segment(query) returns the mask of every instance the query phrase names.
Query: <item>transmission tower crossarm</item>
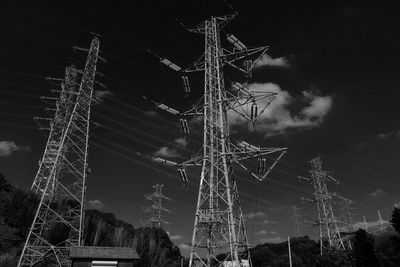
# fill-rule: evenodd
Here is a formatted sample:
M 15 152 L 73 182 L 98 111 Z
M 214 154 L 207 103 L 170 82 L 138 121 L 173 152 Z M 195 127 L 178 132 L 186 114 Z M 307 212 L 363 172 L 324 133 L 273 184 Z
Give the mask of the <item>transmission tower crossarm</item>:
M 147 101 L 149 101 L 154 104 L 155 104 L 155 108 L 161 109 L 162 110 L 173 115 L 179 115 L 180 113 L 179 111 L 160 102 L 157 102 L 145 96 L 143 96 L 141 97 Z
M 248 56 L 255 55 L 253 54 L 261 53 L 254 62 L 251 66 L 252 67 L 256 64 L 259 59 L 268 51 L 269 47 L 270 46 L 259 46 L 261 47 L 249 48 L 245 50 L 234 50 L 236 49 L 230 50 L 226 48 L 223 48 L 223 55 L 224 63 L 228 63 L 233 64 L 237 61 L 243 59 Z
M 287 148 L 261 148 L 257 151 L 249 150 L 238 149 L 233 151 L 228 154 L 227 155 L 231 156 L 236 159 L 239 160 L 243 160 L 271 154 L 279 152 L 281 152 L 281 156 L 280 154 L 279 159 L 286 153 Z
M 258 175 L 251 171 L 243 164 L 240 161 L 236 160 L 235 161 L 241 168 L 247 172 L 256 179 L 260 182 L 264 181 L 258 176 Z
M 262 176 L 261 180 L 264 180 L 268 175 L 274 167 L 283 156 L 283 155 L 288 152 L 285 150 L 284 150 L 280 152 L 282 153 L 277 157 L 273 163 L 268 169 L 266 173 Z
M 203 107 L 200 107 L 196 106 L 188 110 L 181 113 L 179 114 L 182 116 L 201 116 L 203 115 L 202 108 Z
M 151 160 L 157 163 L 163 164 L 169 166 L 174 166 L 172 167 L 178 166 L 180 165 L 176 162 L 169 160 L 158 157 L 154 157 L 148 156 Z
M 190 66 L 183 70 L 184 73 L 189 73 L 201 71 L 204 71 L 205 65 L 205 55 L 204 53 Z
M 204 160 L 203 156 L 195 156 L 197 157 L 192 157 L 192 158 L 183 162 L 178 165 L 180 166 L 184 166 L 182 167 L 189 166 L 201 166 L 203 164 L 203 160 Z

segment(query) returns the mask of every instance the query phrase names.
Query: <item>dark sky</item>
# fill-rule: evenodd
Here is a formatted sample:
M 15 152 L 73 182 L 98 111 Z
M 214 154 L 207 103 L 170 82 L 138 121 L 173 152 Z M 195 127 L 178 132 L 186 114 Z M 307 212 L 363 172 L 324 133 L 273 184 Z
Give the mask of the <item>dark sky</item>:
M 206 18 L 231 12 L 224 1 L 111 1 L 73 1 L 3 1 L 0 10 L 0 141 L 14 142 L 20 148 L 11 155 L 0 157 L 0 171 L 13 183 L 22 188 L 29 188 L 37 171 L 37 163 L 43 152 L 47 137 L 37 129 L 32 117 L 45 115 L 45 104 L 37 98 L 42 95 L 48 95 L 55 86 L 45 82 L 45 77 L 62 77 L 65 65 L 74 62 L 79 69 L 83 67 L 85 54 L 73 52 L 72 46 L 88 47 L 92 36 L 90 32 L 101 33 L 101 53 L 107 62 L 97 67 L 104 77 L 97 77 L 113 95 L 93 107 L 93 121 L 101 125 L 91 129 L 90 164 L 93 171 L 88 180 L 87 200 L 100 200 L 104 208 L 136 226 L 146 218 L 140 207 L 148 205 L 142 195 L 151 191 L 155 182 L 165 183 L 165 193 L 176 201 L 164 204 L 175 213 L 164 218 L 171 223 L 167 228 L 178 244 L 189 242 L 193 225 L 199 170 L 190 171 L 193 184 L 187 189 L 182 188 L 176 171 L 154 165 L 136 155 L 136 151 L 152 154 L 163 146 L 175 149 L 185 157 L 198 151 L 202 133 L 194 131 L 185 149 L 174 144 L 174 139 L 182 137 L 175 119 L 164 114 L 148 116 L 153 107 L 140 96 L 145 95 L 179 109 L 189 107 L 202 93 L 202 74 L 195 75 L 192 80 L 193 94 L 186 100 L 183 95 L 180 77 L 160 64 L 156 55 L 163 56 L 182 66 L 190 65 L 202 52 L 204 44 L 203 36 L 188 33 L 177 21 L 193 27 Z M 322 153 L 325 169 L 342 182 L 339 186 L 330 185 L 331 190 L 355 201 L 354 220 L 359 222 L 364 214 L 368 220 L 376 220 L 376 209 L 388 220 L 393 203 L 399 202 L 399 185 L 400 128 L 395 114 L 399 114 L 400 36 L 400 29 L 395 7 L 375 1 L 266 1 L 229 1 L 240 15 L 225 28 L 249 46 L 270 45 L 268 53 L 272 58 L 285 58 L 291 65 L 287 68 L 259 68 L 248 84 L 272 82 L 296 99 L 301 98 L 303 91 L 312 91 L 332 99 L 332 105 L 319 125 L 312 127 L 294 127 L 265 139 L 262 131 L 253 135 L 241 127 L 233 137 L 246 139 L 262 146 L 285 146 L 290 150 L 270 176 L 261 186 L 241 172 L 236 172 L 245 214 L 259 212 L 254 221 L 249 219 L 248 231 L 251 242 L 278 241 L 292 234 L 289 206 L 296 205 L 301 208 L 304 219 L 313 221 L 316 215 L 314 205 L 301 202 L 300 197 L 312 197 L 311 185 L 297 182 L 296 175 L 308 176 L 309 160 Z M 304 234 L 316 235 L 310 226 L 304 226 Z M 238 73 L 228 72 L 231 79 L 237 79 Z M 339 206 L 335 203 L 335 213 L 339 216 Z M 296 107 L 291 116 L 296 117 Z

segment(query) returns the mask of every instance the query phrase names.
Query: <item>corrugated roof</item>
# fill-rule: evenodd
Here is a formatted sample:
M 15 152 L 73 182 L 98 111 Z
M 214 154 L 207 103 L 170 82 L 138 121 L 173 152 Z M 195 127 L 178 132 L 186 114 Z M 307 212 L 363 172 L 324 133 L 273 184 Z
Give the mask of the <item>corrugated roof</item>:
M 69 257 L 72 259 L 76 258 L 101 259 L 140 259 L 134 248 L 116 247 L 103 247 L 86 246 L 82 247 L 70 247 L 70 253 Z

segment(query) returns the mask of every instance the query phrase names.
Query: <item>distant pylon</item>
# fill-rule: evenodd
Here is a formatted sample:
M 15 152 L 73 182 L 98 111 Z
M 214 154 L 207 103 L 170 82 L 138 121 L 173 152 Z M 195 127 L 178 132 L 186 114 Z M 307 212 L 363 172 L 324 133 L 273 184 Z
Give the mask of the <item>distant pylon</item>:
M 337 194 L 335 194 L 335 197 L 340 198 L 338 199 L 342 200 L 342 206 L 340 209 L 342 212 L 340 217 L 344 218 L 343 221 L 343 222 L 346 227 L 348 233 L 350 233 L 354 231 L 353 222 L 353 218 L 352 220 L 353 215 L 352 210 L 355 208 L 352 208 L 352 206 L 354 202 L 351 200 Z
M 37 210 L 23 248 L 19 261 L 17 266 L 33 266 L 47 258 L 51 258 L 59 266 L 69 266 L 68 254 L 70 246 L 82 246 L 82 240 L 85 196 L 86 188 L 86 178 L 89 172 L 88 163 L 88 149 L 90 118 L 90 112 L 92 101 L 93 89 L 99 50 L 99 40 L 95 37 L 92 41 L 79 85 L 76 84 L 77 70 L 72 66 L 67 68 L 65 79 L 61 87 L 61 91 L 56 103 L 56 112 L 50 124 L 50 133 L 43 156 L 39 164 L 39 170 L 32 185 L 32 189 L 38 196 L 40 200 Z M 55 232 L 61 229 L 64 235 Z
M 148 201 L 149 200 L 153 201 L 153 205 L 148 207 L 143 207 L 144 212 L 152 214 L 149 220 L 149 221 L 152 227 L 157 228 L 162 228 L 164 224 L 165 226 L 168 222 L 162 219 L 162 213 L 165 212 L 172 212 L 162 206 L 162 202 L 163 200 L 167 200 L 171 201 L 172 199 L 166 196 L 162 193 L 162 187 L 165 186 L 161 184 L 157 184 L 152 187 L 156 189 L 155 190 L 152 194 L 146 194 L 145 197 Z
M 312 167 L 311 174 L 311 178 L 299 177 L 299 178 L 307 180 L 311 182 L 314 188 L 315 201 L 317 205 L 318 217 L 317 225 L 319 226 L 320 231 L 320 251 L 322 255 L 326 250 L 339 249 L 344 250 L 345 248 L 344 244 L 337 226 L 337 220 L 334 215 L 331 201 L 333 194 L 329 193 L 327 186 L 328 181 L 332 181 L 339 183 L 336 179 L 329 175 L 328 172 L 322 169 L 322 165 L 321 158 L 318 156 L 310 161 Z
M 302 224 L 301 220 L 302 216 L 300 214 L 300 208 L 299 208 L 295 205 L 291 207 L 292 209 L 292 216 L 291 216 L 293 224 L 293 230 L 294 236 L 298 237 L 301 236 L 301 232 Z

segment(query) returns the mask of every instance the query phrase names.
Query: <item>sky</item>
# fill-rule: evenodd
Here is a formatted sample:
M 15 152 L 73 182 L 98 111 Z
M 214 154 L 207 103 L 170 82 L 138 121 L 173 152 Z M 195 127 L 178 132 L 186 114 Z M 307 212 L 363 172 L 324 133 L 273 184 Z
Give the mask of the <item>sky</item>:
M 65 65 L 73 63 L 83 69 L 85 54 L 72 50 L 73 46 L 88 47 L 93 33 L 100 34 L 100 54 L 108 62 L 99 64 L 98 69 L 103 75 L 96 79 L 107 87 L 94 86 L 99 102 L 92 107 L 92 123 L 88 163 L 93 171 L 88 179 L 87 196 L 88 206 L 115 213 L 117 217 L 138 226 L 147 219 L 141 208 L 150 204 L 142 195 L 151 192 L 153 183 L 164 183 L 164 194 L 174 200 L 163 205 L 174 212 L 163 217 L 169 224 L 166 228 L 174 242 L 185 252 L 192 233 L 200 169 L 190 170 L 190 186 L 183 188 L 176 170 L 153 164 L 136 154 L 159 155 L 179 162 L 200 150 L 202 133 L 194 124 L 192 134 L 185 139 L 174 116 L 154 110 L 154 105 L 143 99 L 142 95 L 181 110 L 190 107 L 202 94 L 202 73 L 191 77 L 192 94 L 185 99 L 179 75 L 159 63 L 159 57 L 164 57 L 181 66 L 188 66 L 201 55 L 204 48 L 204 36 L 188 33 L 181 25 L 195 26 L 209 17 L 233 12 L 224 1 L 115 1 L 111 4 L 73 0 L 68 2 L 40 1 L 2 1 L 0 11 L 1 39 L 0 48 L 0 170 L 10 182 L 27 190 L 33 181 L 46 141 L 46 132 L 39 131 L 33 116 L 45 116 L 48 105 L 38 98 L 43 95 L 49 96 L 57 85 L 46 82 L 45 77 L 63 77 Z M 278 94 L 257 124 L 256 132 L 239 118 L 230 115 L 232 139 L 243 140 L 265 147 L 288 147 L 288 152 L 262 184 L 235 168 L 243 210 L 247 219 L 247 231 L 251 245 L 263 242 L 278 242 L 293 234 L 291 222 L 291 206 L 296 205 L 305 221 L 301 232 L 316 238 L 316 230 L 309 224 L 317 217 L 315 204 L 304 202 L 302 198 L 312 198 L 312 186 L 306 182 L 299 182 L 297 176 L 309 176 L 309 160 L 322 154 L 323 168 L 340 181 L 339 185 L 329 184 L 329 190 L 354 201 L 353 220 L 358 223 L 365 215 L 368 221 L 377 220 L 377 209 L 388 220 L 394 204 L 400 201 L 399 185 L 400 127 L 396 118 L 400 110 L 397 99 L 399 95 L 400 26 L 393 6 L 375 1 L 336 1 L 331 3 L 316 1 L 291 1 L 267 2 L 226 0 L 239 14 L 225 29 L 250 47 L 268 44 L 268 52 L 257 65 L 250 81 L 231 70 L 226 70 L 226 79 L 244 82 L 252 90 L 274 91 Z M 334 211 L 337 218 L 341 216 L 340 202 L 334 201 Z M 222 35 L 222 46 L 230 45 Z M 250 168 L 255 168 L 255 162 L 248 162 Z

